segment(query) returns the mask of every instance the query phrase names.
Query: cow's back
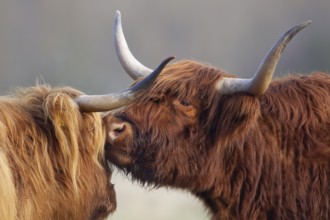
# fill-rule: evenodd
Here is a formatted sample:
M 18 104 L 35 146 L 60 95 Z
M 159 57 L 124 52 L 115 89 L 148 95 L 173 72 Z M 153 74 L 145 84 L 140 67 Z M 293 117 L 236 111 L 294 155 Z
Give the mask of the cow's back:
M 330 219 L 330 75 L 322 73 L 314 73 L 309 76 L 291 77 L 281 80 L 274 81 L 266 94 L 261 99 L 262 119 L 267 129 L 263 129 L 263 134 L 266 139 L 269 139 L 267 148 L 274 148 L 272 155 L 268 155 L 269 158 L 273 158 L 275 162 L 274 167 L 278 170 L 277 179 L 269 179 L 265 181 L 274 186 L 272 193 L 274 195 L 273 206 L 273 210 L 270 215 L 275 218 L 292 219 Z M 267 170 L 264 174 L 268 175 L 271 170 Z

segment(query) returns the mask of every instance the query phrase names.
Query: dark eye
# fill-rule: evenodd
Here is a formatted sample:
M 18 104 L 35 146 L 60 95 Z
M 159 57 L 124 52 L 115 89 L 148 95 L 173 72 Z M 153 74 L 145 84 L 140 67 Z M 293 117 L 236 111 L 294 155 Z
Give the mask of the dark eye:
M 184 99 L 180 101 L 180 104 L 184 106 L 190 106 L 191 104 L 188 100 Z
M 161 103 L 161 99 L 157 98 L 152 98 L 151 101 L 156 104 L 160 104 Z

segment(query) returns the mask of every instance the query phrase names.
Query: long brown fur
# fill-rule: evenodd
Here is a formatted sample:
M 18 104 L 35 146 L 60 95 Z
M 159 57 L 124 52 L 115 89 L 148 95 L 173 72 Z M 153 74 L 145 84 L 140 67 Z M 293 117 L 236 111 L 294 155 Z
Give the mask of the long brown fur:
M 104 147 L 105 133 L 100 113 L 81 113 L 73 98 L 79 96 L 81 92 L 68 88 L 53 89 L 45 85 L 19 90 L 12 96 L 0 97 L 0 219 L 13 220 L 17 219 L 32 220 L 57 219 L 104 219 L 110 212 L 114 211 L 116 204 L 115 194 L 110 179 L 111 172 L 106 163 L 104 156 Z
M 330 75 L 323 73 L 313 73 L 308 76 L 291 76 L 273 81 L 265 94 L 258 98 L 242 92 L 230 95 L 222 95 L 214 90 L 217 79 L 234 76 L 208 66 L 191 61 L 182 61 L 166 68 L 153 87 L 147 91 L 145 95 L 117 113 L 108 123 L 126 123 L 128 132 L 124 139 L 120 139 L 108 148 L 111 152 L 120 146 L 121 157 L 112 158 L 113 162 L 143 184 L 158 186 L 165 186 L 187 190 L 204 201 L 214 219 L 330 219 Z M 126 156 L 125 163 L 122 157 Z

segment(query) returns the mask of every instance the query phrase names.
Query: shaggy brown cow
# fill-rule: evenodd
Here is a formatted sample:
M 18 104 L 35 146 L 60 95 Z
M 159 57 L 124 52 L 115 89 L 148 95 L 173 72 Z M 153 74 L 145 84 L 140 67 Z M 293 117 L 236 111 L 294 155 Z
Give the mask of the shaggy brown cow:
M 145 94 L 115 114 L 113 118 L 108 117 L 107 140 L 107 151 L 112 162 L 143 184 L 178 188 L 190 191 L 204 202 L 215 219 L 330 219 L 330 76 L 324 73 L 316 72 L 308 76 L 297 75 L 271 81 L 275 67 L 284 48 L 294 35 L 311 22 L 306 22 L 291 29 L 278 40 L 267 55 L 252 79 L 240 79 L 223 71 L 192 61 L 182 61 L 168 66 L 157 79 L 155 83 Z M 119 58 L 133 65 L 135 61 L 129 52 L 126 43 L 118 43 Z M 117 33 L 118 42 L 125 41 L 120 27 Z M 120 26 L 119 12 L 116 23 Z M 125 67 L 126 71 L 135 67 Z M 128 58 L 120 55 L 127 54 Z
M 120 107 L 130 102 L 152 83 L 165 65 L 171 59 L 167 59 L 147 78 L 140 83 L 124 92 L 100 96 L 87 96 L 78 91 L 71 88 L 64 88 L 52 89 L 48 86 L 44 85 L 19 90 L 12 96 L 0 96 L 0 220 L 38 220 L 53 219 L 64 220 L 103 219 L 116 209 L 116 200 L 114 188 L 110 182 L 111 172 L 104 154 L 105 130 L 101 114 L 95 112 L 108 110 Z

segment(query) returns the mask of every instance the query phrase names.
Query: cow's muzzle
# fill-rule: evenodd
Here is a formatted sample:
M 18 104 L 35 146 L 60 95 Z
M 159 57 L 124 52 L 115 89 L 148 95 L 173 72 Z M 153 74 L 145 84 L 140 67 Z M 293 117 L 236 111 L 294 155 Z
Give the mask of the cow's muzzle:
M 131 125 L 127 122 L 123 121 L 116 117 L 112 116 L 108 116 L 105 120 L 106 130 L 106 142 L 105 146 L 106 154 L 106 158 L 112 163 L 120 167 L 124 167 L 130 165 L 133 161 L 130 155 L 130 147 L 132 143 L 133 139 L 133 130 Z

